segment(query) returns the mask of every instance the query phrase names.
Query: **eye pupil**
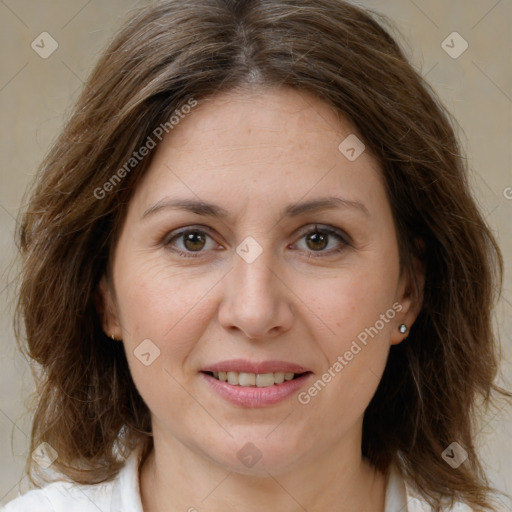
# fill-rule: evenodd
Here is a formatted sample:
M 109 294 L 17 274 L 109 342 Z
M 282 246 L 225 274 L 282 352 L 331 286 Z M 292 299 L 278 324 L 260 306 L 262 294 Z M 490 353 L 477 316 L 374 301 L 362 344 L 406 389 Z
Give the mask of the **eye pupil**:
M 184 244 L 187 249 L 192 251 L 196 251 L 202 249 L 205 243 L 204 237 L 201 233 L 197 232 L 191 232 L 184 235 Z
M 309 248 L 315 250 L 320 250 L 324 249 L 327 245 L 327 243 L 328 235 L 317 232 L 310 234 L 307 238 L 307 243 Z M 316 243 L 320 243 L 320 246 L 315 246 L 314 244 L 318 244 Z M 311 246 L 310 242 L 312 242 L 313 246 Z

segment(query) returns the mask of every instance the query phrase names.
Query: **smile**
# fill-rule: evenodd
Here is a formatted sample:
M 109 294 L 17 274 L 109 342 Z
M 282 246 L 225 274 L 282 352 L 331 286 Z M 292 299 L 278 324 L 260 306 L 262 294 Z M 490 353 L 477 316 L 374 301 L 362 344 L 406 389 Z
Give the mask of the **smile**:
M 313 372 L 297 364 L 281 361 L 275 361 L 253 362 L 239 359 L 219 362 L 208 366 L 199 371 L 199 375 L 214 394 L 237 406 L 247 408 L 258 408 L 275 405 L 290 398 L 301 390 L 313 377 Z

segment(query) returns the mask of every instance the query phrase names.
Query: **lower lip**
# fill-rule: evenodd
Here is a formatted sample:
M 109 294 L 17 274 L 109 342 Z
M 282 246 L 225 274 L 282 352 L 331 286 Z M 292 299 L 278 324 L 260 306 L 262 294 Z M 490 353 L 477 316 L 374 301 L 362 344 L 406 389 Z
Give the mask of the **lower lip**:
M 244 407 L 252 408 L 263 407 L 278 403 L 289 397 L 298 391 L 312 375 L 312 373 L 307 373 L 303 374 L 297 378 L 267 387 L 246 386 L 232 385 L 226 382 L 221 381 L 208 374 L 200 372 L 201 377 L 208 383 L 214 391 L 231 403 Z

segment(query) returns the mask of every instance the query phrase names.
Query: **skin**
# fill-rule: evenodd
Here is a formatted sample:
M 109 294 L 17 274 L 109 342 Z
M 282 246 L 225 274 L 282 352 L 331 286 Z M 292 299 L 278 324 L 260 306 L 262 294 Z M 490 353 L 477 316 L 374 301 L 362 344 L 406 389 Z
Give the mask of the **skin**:
M 235 91 L 204 100 L 173 129 L 155 151 L 151 165 L 132 198 L 113 257 L 112 278 L 100 281 L 105 331 L 123 341 L 135 385 L 151 411 L 155 447 L 139 472 L 144 511 L 225 510 L 337 511 L 370 510 L 383 512 L 386 479 L 361 457 L 362 416 L 380 381 L 391 345 L 403 341 L 398 325 L 413 325 L 422 303 L 412 292 L 411 275 L 400 272 L 397 236 L 379 164 L 366 150 L 352 163 L 338 149 L 339 143 L 356 130 L 319 98 L 284 88 Z M 370 327 L 397 302 L 402 308 L 307 406 L 299 403 L 296 395 L 269 407 L 249 409 L 229 403 L 206 385 L 198 372 L 208 364 L 238 357 L 254 361 L 279 360 L 300 364 L 314 373 L 301 392 L 318 379 L 366 328 Z M 166 207 L 143 218 L 144 212 L 167 196 L 212 202 L 228 210 L 229 218 L 221 219 Z M 291 219 L 280 213 L 289 204 L 333 195 L 362 203 L 367 212 L 351 206 L 308 212 Z M 160 349 L 160 355 L 147 367 L 133 354 L 138 345 L 148 337 Z M 237 254 L 236 247 L 249 235 L 259 243 L 263 253 L 250 264 Z M 247 442 L 252 442 L 263 456 L 252 468 L 245 467 L 236 454 Z M 208 236 L 188 244 L 174 233 L 181 227 L 203 228 Z M 349 236 L 348 244 L 330 234 L 326 245 L 310 239 L 328 225 Z M 172 252 L 175 248 L 197 256 L 188 257 Z M 421 285 L 423 275 L 418 263 L 415 274 Z

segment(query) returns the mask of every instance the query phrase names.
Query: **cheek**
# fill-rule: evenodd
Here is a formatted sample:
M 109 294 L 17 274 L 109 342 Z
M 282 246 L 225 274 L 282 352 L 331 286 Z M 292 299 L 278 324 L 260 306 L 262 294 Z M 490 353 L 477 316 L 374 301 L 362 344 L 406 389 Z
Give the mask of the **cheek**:
M 194 279 L 175 269 L 171 271 L 168 265 L 150 258 L 141 263 L 126 258 L 118 264 L 116 279 L 116 291 L 118 298 L 120 318 L 123 331 L 123 342 L 134 381 L 144 399 L 149 403 L 152 399 L 147 394 L 157 392 L 173 384 L 172 375 L 178 376 L 178 370 L 186 364 L 187 358 L 193 350 L 205 327 L 202 318 L 206 322 L 209 317 L 206 309 L 209 303 L 203 299 L 206 291 L 219 280 L 205 274 Z
M 299 398 L 299 402 L 316 417 L 320 417 L 331 424 L 333 431 L 346 430 L 363 414 L 378 386 L 389 354 L 391 330 L 397 310 L 395 295 L 398 276 L 398 266 L 391 261 L 379 263 L 376 259 L 374 265 L 367 266 L 359 272 L 352 270 L 329 281 L 329 286 L 324 293 L 310 292 L 308 298 L 315 307 L 315 312 L 330 329 L 324 329 L 316 340 L 325 355 L 325 366 L 312 384 Z
M 214 286 L 219 277 L 210 273 L 194 275 L 189 271 L 171 267 L 161 256 L 156 255 L 145 258 L 141 257 L 140 261 L 126 259 L 118 268 L 117 283 L 116 289 L 119 300 L 119 307 L 123 325 L 127 331 L 130 338 L 147 337 L 153 336 L 157 339 L 162 340 L 183 328 L 182 325 L 189 324 L 192 317 L 196 320 L 200 317 L 197 311 L 201 309 L 201 302 L 207 291 Z
M 393 261 L 379 265 L 377 260 L 369 272 L 367 267 L 359 273 L 353 270 L 328 281 L 329 285 L 321 294 L 318 288 L 314 293 L 310 289 L 306 303 L 313 305 L 312 309 L 327 327 L 316 333 L 316 342 L 324 354 L 324 366 L 312 385 L 302 396 L 301 403 L 314 408 L 318 417 L 330 418 L 334 427 L 348 428 L 356 418 L 362 415 L 376 390 L 385 367 L 390 347 L 390 340 L 393 321 L 399 307 L 395 301 L 395 295 L 398 276 L 398 265 L 394 271 Z
M 216 280 L 205 274 L 202 278 L 190 279 L 190 273 L 186 276 L 175 269 L 171 272 L 168 266 L 148 260 L 139 265 L 128 260 L 118 267 L 117 284 L 117 291 L 124 335 L 123 340 L 131 374 L 138 391 L 152 412 L 164 414 L 170 399 L 175 410 L 190 408 L 191 404 L 182 386 L 187 386 L 182 369 L 187 363 L 187 358 L 194 349 L 204 330 L 208 315 L 206 309 L 209 303 L 202 299 L 208 289 L 213 286 Z
M 318 342 L 322 344 L 330 360 L 334 359 L 341 353 L 350 348 L 351 341 L 359 338 L 362 342 L 369 337 L 368 330 L 372 335 L 372 339 L 389 340 L 391 325 L 396 312 L 392 307 L 394 303 L 398 276 L 398 267 L 394 271 L 392 261 L 387 269 L 383 266 L 374 265 L 371 271 L 366 268 L 359 271 L 352 269 L 341 272 L 337 275 L 325 280 L 322 285 L 317 282 L 301 287 L 299 293 L 303 301 L 314 314 L 321 328 L 315 332 Z

